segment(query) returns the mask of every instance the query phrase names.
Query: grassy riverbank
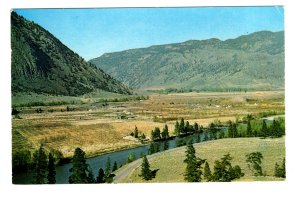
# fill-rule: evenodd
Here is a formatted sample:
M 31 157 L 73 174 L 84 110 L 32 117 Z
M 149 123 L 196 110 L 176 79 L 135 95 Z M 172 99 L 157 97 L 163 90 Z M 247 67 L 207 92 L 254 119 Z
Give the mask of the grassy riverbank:
M 242 138 L 224 139 L 194 144 L 197 156 L 203 159 L 207 159 L 211 169 L 213 172 L 214 161 L 220 159 L 225 154 L 230 153 L 233 158 L 232 165 L 239 165 L 245 174 L 246 175 L 237 181 L 280 181 L 284 179 L 274 177 L 274 168 L 276 162 L 281 163 L 283 158 L 285 155 L 285 136 L 280 138 L 267 139 L 253 138 Z M 184 173 L 186 165 L 183 161 L 185 158 L 185 148 L 178 148 L 156 154 L 158 155 L 148 159 L 152 170 L 158 169 L 157 173 L 155 178 L 149 181 L 145 181 L 139 176 L 140 170 L 141 170 L 139 165 L 132 171 L 128 172 L 128 176 L 119 182 L 127 183 L 152 182 L 184 182 Z M 257 152 L 257 151 L 261 152 L 264 158 L 262 162 L 262 169 L 265 176 L 257 177 L 253 176 L 247 165 L 245 155 L 252 152 Z M 126 169 L 125 165 L 116 172 L 119 172 Z

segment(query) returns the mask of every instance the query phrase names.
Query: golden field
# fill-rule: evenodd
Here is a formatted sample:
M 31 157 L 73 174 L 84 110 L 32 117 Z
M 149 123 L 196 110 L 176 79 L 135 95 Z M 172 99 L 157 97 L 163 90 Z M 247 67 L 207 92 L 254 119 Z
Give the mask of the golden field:
M 193 93 L 171 94 L 151 94 L 147 100 L 120 102 L 109 102 L 104 107 L 102 103 L 97 103 L 87 98 L 85 101 L 90 103 L 68 105 L 73 111 L 66 112 L 66 105 L 62 106 L 49 106 L 27 107 L 17 108 L 21 111 L 19 115 L 21 119 L 12 118 L 12 137 L 13 151 L 24 149 L 36 149 L 43 143 L 46 149 L 55 149 L 61 151 L 65 157 L 70 157 L 76 147 L 80 147 L 90 156 L 103 153 L 136 146 L 142 144 L 137 140 L 125 138 L 134 130 L 135 126 L 149 138 L 151 131 L 156 127 L 162 128 L 166 123 L 169 127 L 169 132 L 173 132 L 175 121 L 183 118 L 191 123 L 197 122 L 205 127 L 211 122 L 217 119 L 224 123 L 230 120 L 235 120 L 249 114 L 255 114 L 272 111 L 283 114 L 285 109 L 284 102 L 284 91 L 265 91 L 263 92 L 246 92 L 218 93 Z M 43 109 L 42 114 L 34 111 L 39 108 Z

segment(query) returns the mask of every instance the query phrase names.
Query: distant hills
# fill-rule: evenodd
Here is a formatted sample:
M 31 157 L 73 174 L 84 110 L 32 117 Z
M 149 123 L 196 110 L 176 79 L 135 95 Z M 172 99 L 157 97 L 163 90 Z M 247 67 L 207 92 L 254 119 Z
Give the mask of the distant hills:
M 262 31 L 246 35 L 241 36 L 235 39 L 231 39 L 224 41 L 215 38 L 206 40 L 192 40 L 181 43 L 152 46 L 147 48 L 133 49 L 120 52 L 108 53 L 89 61 L 124 83 L 131 87 L 141 89 L 166 89 L 170 88 L 183 89 L 208 90 L 214 90 L 223 89 L 227 90 L 244 89 L 265 90 L 284 89 L 284 31 L 278 32 Z
M 49 32 L 35 23 L 27 20 L 21 16 L 14 12 L 11 12 L 11 34 L 12 62 L 11 67 L 12 89 L 12 93 L 25 92 L 45 93 L 50 94 L 75 96 L 94 91 L 94 90 L 99 89 L 116 93 L 131 94 L 130 90 L 120 82 L 104 72 L 103 70 L 86 61 L 63 44 Z

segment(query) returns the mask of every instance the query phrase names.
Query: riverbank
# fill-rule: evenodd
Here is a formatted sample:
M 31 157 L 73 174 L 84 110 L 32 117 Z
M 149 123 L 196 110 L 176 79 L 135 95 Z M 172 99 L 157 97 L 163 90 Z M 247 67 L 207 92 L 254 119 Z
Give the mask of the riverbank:
M 196 156 L 202 159 L 206 159 L 213 171 L 214 161 L 220 159 L 225 153 L 230 153 L 233 158 L 232 163 L 234 165 L 239 165 L 245 174 L 246 175 L 240 179 L 235 181 L 256 181 L 254 180 L 263 181 L 279 181 L 285 179 L 274 177 L 274 171 L 275 163 L 281 163 L 283 158 L 285 155 L 285 138 L 284 136 L 280 138 L 267 138 L 263 139 L 259 138 L 229 138 L 205 142 L 194 144 L 196 152 Z M 186 147 L 180 147 L 147 156 L 151 169 L 158 169 L 157 173 L 155 178 L 149 181 L 145 181 L 139 176 L 141 163 L 141 159 L 135 161 L 117 170 L 115 173 L 114 183 L 129 183 L 152 182 L 157 182 L 161 183 L 166 182 L 184 182 L 183 174 L 184 174 L 186 164 L 182 161 L 185 159 L 185 151 Z M 263 171 L 266 176 L 254 177 L 253 176 L 247 165 L 245 155 L 252 152 L 256 152 L 257 151 L 261 152 L 264 158 L 262 163 Z

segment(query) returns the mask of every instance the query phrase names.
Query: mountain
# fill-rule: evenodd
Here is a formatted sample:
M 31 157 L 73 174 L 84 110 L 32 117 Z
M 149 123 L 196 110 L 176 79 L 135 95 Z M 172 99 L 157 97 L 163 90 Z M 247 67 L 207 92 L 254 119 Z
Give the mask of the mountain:
M 120 82 L 108 75 L 101 69 L 86 61 L 63 44 L 49 32 L 37 24 L 26 19 L 14 12 L 11 12 L 11 44 L 12 54 L 11 63 L 12 93 L 25 92 L 45 93 L 50 94 L 75 96 L 90 92 L 99 89 L 116 93 L 131 94 L 130 90 Z
M 163 89 L 172 88 L 195 89 L 200 90 L 241 88 L 258 90 L 263 89 L 280 89 L 284 88 L 284 31 L 278 32 L 263 31 L 241 36 L 235 39 L 229 39 L 224 41 L 214 38 L 206 40 L 192 40 L 181 43 L 152 46 L 147 48 L 133 49 L 120 52 L 108 53 L 89 61 L 107 72 L 129 86 L 134 88 L 145 89 Z

